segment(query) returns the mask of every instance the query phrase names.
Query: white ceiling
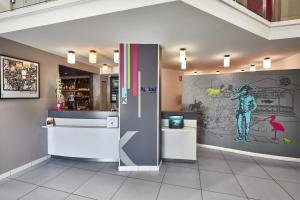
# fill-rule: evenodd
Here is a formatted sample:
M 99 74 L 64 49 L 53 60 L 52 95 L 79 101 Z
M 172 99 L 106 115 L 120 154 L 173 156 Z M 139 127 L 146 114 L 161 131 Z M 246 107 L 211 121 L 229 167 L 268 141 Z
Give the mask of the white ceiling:
M 180 69 L 178 54 L 181 47 L 185 47 L 187 50 L 188 70 L 206 72 L 210 72 L 218 70 L 222 64 L 223 54 L 230 54 L 232 58 L 232 66 L 226 71 L 234 71 L 249 65 L 260 63 L 264 57 L 272 57 L 273 61 L 276 61 L 300 52 L 300 38 L 270 41 L 262 38 L 195 8 L 187 5 L 181 2 L 172 2 L 163 4 L 103 15 L 72 21 L 24 30 L 3 34 L 0 36 L 59 55 L 66 56 L 67 50 L 72 50 L 76 51 L 82 61 L 87 62 L 88 53 L 90 49 L 95 49 L 99 53 L 98 66 L 104 63 L 113 65 L 113 50 L 117 49 L 120 42 L 141 43 L 159 43 L 162 47 L 162 66 L 166 68 Z

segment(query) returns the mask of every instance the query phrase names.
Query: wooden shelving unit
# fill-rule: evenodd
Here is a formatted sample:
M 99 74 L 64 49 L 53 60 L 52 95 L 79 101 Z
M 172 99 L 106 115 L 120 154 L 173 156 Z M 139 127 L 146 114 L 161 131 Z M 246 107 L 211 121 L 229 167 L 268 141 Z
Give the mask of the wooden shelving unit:
M 65 98 L 65 107 L 70 110 L 88 110 L 92 109 L 93 105 L 92 96 L 93 98 L 92 89 L 92 77 L 88 76 L 79 76 L 69 77 L 65 76 L 67 77 L 61 77 L 61 78 L 63 85 L 63 89 L 62 91 Z

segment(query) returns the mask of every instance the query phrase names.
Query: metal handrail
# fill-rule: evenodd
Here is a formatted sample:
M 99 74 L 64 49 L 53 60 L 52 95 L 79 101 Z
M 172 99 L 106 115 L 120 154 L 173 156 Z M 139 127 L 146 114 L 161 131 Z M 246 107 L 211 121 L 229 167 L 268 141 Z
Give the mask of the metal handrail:
M 249 8 L 249 6 L 248 2 L 251 3 L 255 2 L 255 1 L 251 0 L 232 0 L 242 6 L 243 6 L 251 11 L 256 14 L 271 22 L 283 21 L 287 20 L 300 19 L 300 1 L 282 0 L 261 0 L 261 10 L 254 10 Z M 256 0 L 256 4 L 260 2 L 258 2 Z M 295 10 L 297 11 L 295 14 Z

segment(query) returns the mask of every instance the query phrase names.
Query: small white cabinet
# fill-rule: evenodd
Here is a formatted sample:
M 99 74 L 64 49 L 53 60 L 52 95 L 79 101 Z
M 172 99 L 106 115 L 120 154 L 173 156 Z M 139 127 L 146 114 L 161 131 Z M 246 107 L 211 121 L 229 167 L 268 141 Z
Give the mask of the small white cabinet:
M 193 160 L 193 161 L 197 159 L 197 121 L 195 120 L 184 120 L 184 128 L 180 129 L 170 129 L 168 126 L 168 120 L 164 119 L 162 121 L 162 158 L 167 159 Z

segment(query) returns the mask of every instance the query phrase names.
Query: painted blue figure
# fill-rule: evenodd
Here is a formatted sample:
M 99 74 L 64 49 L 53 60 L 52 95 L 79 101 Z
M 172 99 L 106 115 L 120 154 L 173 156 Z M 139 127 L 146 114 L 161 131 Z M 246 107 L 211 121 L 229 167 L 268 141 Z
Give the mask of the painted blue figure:
M 253 96 L 249 94 L 249 91 L 253 89 L 253 87 L 252 86 L 248 84 L 244 84 L 236 91 L 234 95 L 229 98 L 233 100 L 239 99 L 239 102 L 237 106 L 236 115 L 237 125 L 238 135 L 233 139 L 236 141 L 242 141 L 243 139 L 243 123 L 245 120 L 245 140 L 248 144 L 250 141 L 249 137 L 250 135 L 251 113 L 256 110 L 257 106 L 256 100 Z

